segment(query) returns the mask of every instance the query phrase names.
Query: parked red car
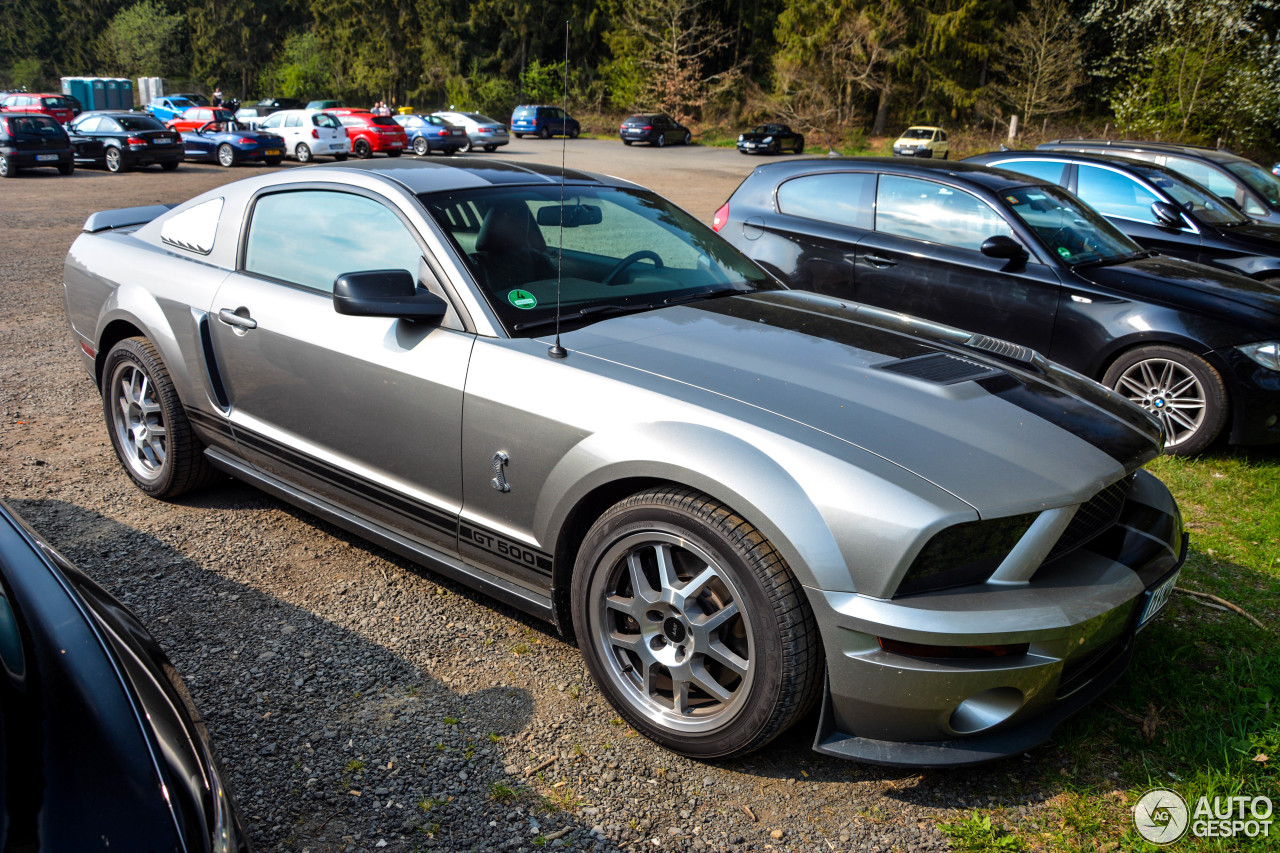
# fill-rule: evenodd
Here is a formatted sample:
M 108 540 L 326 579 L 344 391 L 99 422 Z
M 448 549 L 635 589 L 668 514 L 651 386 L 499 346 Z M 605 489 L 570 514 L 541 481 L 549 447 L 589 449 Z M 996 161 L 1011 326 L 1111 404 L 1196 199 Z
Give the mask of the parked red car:
M 72 100 L 64 95 L 52 93 L 11 93 L 0 98 L 0 111 L 9 112 L 39 113 L 49 115 L 62 125 L 71 121 L 75 114 L 74 106 Z
M 235 113 L 226 109 L 196 106 L 184 110 L 180 116 L 166 123 L 168 128 L 180 132 L 190 132 L 198 130 L 208 122 L 230 122 L 235 120 Z
M 345 128 L 352 143 L 352 152 L 356 158 L 366 159 L 379 152 L 384 153 L 391 157 L 399 157 L 409 146 L 408 137 L 404 129 L 390 116 L 375 116 L 371 111 L 344 108 L 325 111 L 338 119 Z

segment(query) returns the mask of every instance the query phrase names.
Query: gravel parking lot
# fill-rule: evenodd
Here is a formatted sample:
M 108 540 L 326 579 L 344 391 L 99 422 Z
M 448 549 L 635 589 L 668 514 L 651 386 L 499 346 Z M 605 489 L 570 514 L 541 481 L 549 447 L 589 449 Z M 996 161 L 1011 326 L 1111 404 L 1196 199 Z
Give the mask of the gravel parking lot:
M 77 363 L 64 316 L 60 287 L 63 257 L 88 213 L 107 208 L 181 201 L 208 188 L 267 169 L 186 165 L 174 173 L 30 172 L 0 185 L 0 219 L 5 236 L 0 262 L 0 393 L 0 494 L 74 562 L 134 608 L 173 658 L 206 718 L 259 851 L 624 849 L 701 850 L 947 850 L 938 823 L 1002 800 L 1016 820 L 1034 819 L 1047 795 L 1028 780 L 1064 759 L 1060 745 L 977 769 L 919 773 L 833 761 L 810 751 L 813 720 L 746 760 L 707 765 L 664 752 L 623 725 L 589 681 L 577 649 L 546 626 L 431 574 L 249 488 L 231 481 L 172 503 L 152 501 L 131 485 L 110 449 L 96 391 Z M 568 144 L 567 166 L 622 176 L 653 187 L 706 221 L 756 163 L 731 149 L 624 147 L 615 140 L 574 140 Z M 489 158 L 559 163 L 560 143 L 519 139 Z

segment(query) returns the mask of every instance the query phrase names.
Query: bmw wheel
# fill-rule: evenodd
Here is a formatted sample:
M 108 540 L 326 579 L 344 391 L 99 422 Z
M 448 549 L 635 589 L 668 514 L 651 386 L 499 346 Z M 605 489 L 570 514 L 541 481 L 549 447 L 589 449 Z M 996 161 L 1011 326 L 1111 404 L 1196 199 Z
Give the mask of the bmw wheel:
M 305 143 L 298 143 L 294 152 L 296 159 L 301 163 L 309 163 L 313 158 L 313 153 L 309 146 Z
M 420 156 L 429 156 L 429 145 L 425 137 L 419 136 L 413 140 L 413 149 L 414 153 Z
M 1208 362 L 1193 353 L 1175 347 L 1153 345 L 1136 348 L 1125 353 L 1112 364 L 1105 374 L 1103 383 L 1156 416 L 1164 427 L 1166 435 L 1166 453 L 1183 456 L 1198 454 L 1209 447 L 1222 431 L 1228 416 L 1227 392 L 1221 376 Z
M 219 164 L 224 167 L 231 167 L 235 165 L 237 161 L 237 154 L 235 148 L 228 143 L 224 143 L 218 146 L 217 153 L 217 159 Z
M 112 173 L 118 173 L 124 170 L 124 165 L 121 153 L 119 149 L 113 146 L 105 148 L 104 159 L 106 169 Z
M 203 444 L 193 431 L 165 367 L 153 345 L 144 338 L 136 337 L 120 341 L 109 352 L 104 365 L 102 393 L 105 421 L 115 450 L 127 473 L 140 489 L 153 497 L 165 499 L 175 497 L 212 480 L 216 476 L 203 457 Z
M 572 584 L 573 624 L 587 664 L 597 685 L 628 723 L 669 750 L 700 758 L 739 756 L 763 746 L 799 719 L 819 697 L 823 667 L 816 623 L 799 584 L 781 556 L 759 532 L 730 509 L 693 490 L 673 486 L 634 495 L 606 511 L 587 533 L 576 561 Z

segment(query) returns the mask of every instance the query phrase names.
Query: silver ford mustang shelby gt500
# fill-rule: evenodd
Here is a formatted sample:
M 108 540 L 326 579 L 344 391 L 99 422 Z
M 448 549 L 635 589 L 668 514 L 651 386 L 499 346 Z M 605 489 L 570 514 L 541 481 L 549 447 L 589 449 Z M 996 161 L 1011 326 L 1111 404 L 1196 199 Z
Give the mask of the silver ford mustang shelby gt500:
M 593 175 L 466 160 L 443 163 L 386 162 L 315 166 L 233 182 L 173 208 L 136 208 L 92 214 L 65 262 L 65 306 L 86 367 L 102 392 L 107 430 L 126 471 L 145 493 L 167 499 L 227 473 L 575 634 L 598 686 L 629 724 L 674 751 L 707 759 L 759 749 L 820 702 L 819 752 L 874 762 L 943 766 L 984 760 L 1028 749 L 1123 673 L 1139 631 L 1165 603 L 1186 552 L 1180 514 L 1167 489 L 1140 467 L 1162 451 L 1157 424 L 1122 398 L 1015 345 L 817 295 L 787 290 L 681 209 L 634 185 Z

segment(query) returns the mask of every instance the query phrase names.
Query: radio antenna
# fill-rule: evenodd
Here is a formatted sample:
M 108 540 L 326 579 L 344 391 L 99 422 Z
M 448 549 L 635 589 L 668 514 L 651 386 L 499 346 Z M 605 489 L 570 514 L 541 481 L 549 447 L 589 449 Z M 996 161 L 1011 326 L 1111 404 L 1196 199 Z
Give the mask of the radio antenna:
M 561 297 L 563 258 L 564 219 L 566 214 L 565 209 L 565 164 L 568 133 L 567 92 L 567 77 L 569 58 L 569 30 L 570 20 L 565 20 L 565 57 L 563 69 L 562 100 L 562 157 L 560 179 L 560 191 L 559 244 L 557 256 L 556 342 L 549 350 L 549 355 L 554 358 L 565 358 L 567 353 L 560 340 Z

